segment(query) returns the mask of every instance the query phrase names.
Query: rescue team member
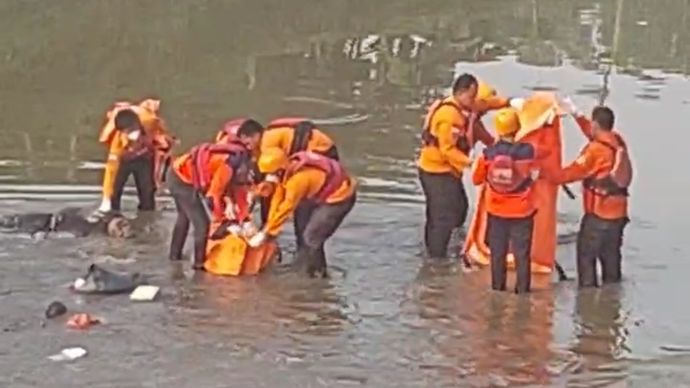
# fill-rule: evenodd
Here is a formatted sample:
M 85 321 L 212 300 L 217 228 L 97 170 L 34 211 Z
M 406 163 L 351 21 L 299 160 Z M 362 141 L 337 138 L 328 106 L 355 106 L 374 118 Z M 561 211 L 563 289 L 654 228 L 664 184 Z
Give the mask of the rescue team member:
M 305 217 L 305 223 L 295 230 L 296 235 L 301 236 L 303 242 L 297 252 L 297 262 L 305 266 L 309 276 L 326 276 L 326 260 L 324 246 L 327 239 L 331 237 L 354 206 L 356 199 L 356 181 L 348 175 L 340 162 L 328 157 L 308 151 L 299 152 L 289 157 L 281 148 L 269 148 L 263 150 L 258 162 L 260 172 L 267 175 L 267 179 L 280 182 L 272 199 L 268 220 L 263 229 L 249 240 L 249 246 L 259 246 L 268 238 L 275 238 L 279 233 L 284 223 L 300 204 L 307 202 L 313 203 Z
M 533 145 L 529 143 L 515 142 L 514 137 L 520 127 L 517 112 L 511 108 L 504 108 L 497 112 L 495 119 L 495 126 L 499 141 L 485 149 L 476 164 L 472 179 L 475 185 L 487 184 L 485 203 L 488 215 L 486 239 L 491 253 L 492 290 L 506 291 L 507 257 L 510 248 L 516 260 L 517 277 L 515 293 L 529 293 L 531 281 L 531 270 L 530 265 L 532 234 L 536 209 L 532 194 L 532 184 L 538 173 L 536 158 L 536 151 Z
M 580 114 L 571 102 L 566 101 L 572 113 L 589 142 L 574 162 L 560 171 L 545 171 L 555 183 L 562 184 L 583 180 L 583 198 L 584 212 L 576 244 L 578 281 L 580 287 L 597 287 L 596 263 L 598 259 L 602 269 L 602 279 L 604 283 L 621 282 L 621 250 L 624 229 L 628 221 L 628 188 L 632 180 L 632 167 L 625 142 L 619 133 L 613 130 L 615 118 L 613 111 L 609 107 L 599 106 L 594 108 L 591 121 Z
M 264 129 L 262 125 L 254 119 L 248 118 L 236 118 L 228 121 L 224 123 L 222 128 L 217 132 L 215 140 L 216 143 L 225 143 L 232 140 L 234 137 L 241 136 L 244 138 L 248 148 L 252 151 L 252 155 L 258 158 L 260 150 L 261 141 Z M 254 134 L 253 136 L 247 136 L 248 132 Z
M 134 175 L 139 197 L 139 210 L 153 210 L 154 206 L 153 196 L 162 183 L 164 172 L 170 160 L 171 150 L 175 139 L 169 132 L 163 120 L 159 117 L 158 112 L 160 104 L 158 100 L 146 99 L 137 106 L 126 102 L 116 104 L 107 114 L 107 120 L 98 139 L 108 147 L 108 155 L 104 172 L 103 183 L 103 201 L 94 216 L 100 216 L 113 210 L 119 211 L 122 192 L 127 179 L 130 174 Z
M 232 233 L 238 234 L 242 232 L 241 226 L 250 218 L 256 191 L 260 191 L 259 183 L 260 179 L 260 175 L 256 169 L 256 165 L 260 152 L 260 145 L 264 129 L 262 125 L 254 119 L 248 118 L 237 118 L 226 121 L 216 135 L 215 143 L 226 143 L 231 142 L 239 136 L 251 152 L 252 160 L 252 172 L 254 183 L 253 187 L 248 187 L 245 195 L 238 195 L 236 202 L 239 211 L 235 214 L 237 223 L 231 222 L 228 231 Z
M 478 118 L 481 113 L 487 110 L 506 106 L 510 103 L 509 99 L 496 99 L 491 103 L 477 103 L 478 89 L 479 84 L 476 78 L 469 74 L 462 74 L 453 83 L 451 96 L 432 105 L 425 119 L 422 137 L 423 144 L 418 161 L 419 174 L 422 187 L 426 200 L 426 219 L 424 235 L 425 245 L 430 256 L 437 258 L 446 257 L 447 248 L 453 229 L 463 225 L 467 216 L 468 200 L 462 180 L 462 172 L 470 163 L 469 155 L 477 139 L 490 147 L 494 141 L 492 135 L 488 133 Z
M 337 161 L 339 160 L 338 150 L 333 140 L 322 131 L 316 128 L 312 122 L 304 118 L 280 118 L 270 122 L 264 131 L 261 141 L 261 151 L 272 148 L 279 148 L 289 157 L 300 151 L 309 151 L 324 155 Z M 293 219 L 295 230 L 304 230 L 309 217 L 311 204 L 306 202 L 299 205 L 295 211 Z M 271 191 L 270 187 L 260 187 L 261 195 L 261 219 L 264 225 L 267 221 L 271 197 L 264 194 Z M 301 235 L 297 233 L 297 248 L 301 246 L 302 242 Z
M 237 197 L 243 195 L 246 188 L 251 182 L 251 151 L 247 146 L 252 137 L 258 136 L 256 129 L 249 130 L 245 133 L 240 133 L 238 137 L 223 144 L 213 144 L 207 143 L 196 146 L 189 152 L 177 158 L 173 163 L 173 167 L 168 176 L 168 186 L 175 202 L 178 214 L 172 235 L 169 257 L 172 260 L 180 260 L 191 221 L 194 229 L 194 269 L 202 269 L 205 260 L 206 248 L 211 221 L 222 221 L 226 218 L 234 217 L 234 202 Z

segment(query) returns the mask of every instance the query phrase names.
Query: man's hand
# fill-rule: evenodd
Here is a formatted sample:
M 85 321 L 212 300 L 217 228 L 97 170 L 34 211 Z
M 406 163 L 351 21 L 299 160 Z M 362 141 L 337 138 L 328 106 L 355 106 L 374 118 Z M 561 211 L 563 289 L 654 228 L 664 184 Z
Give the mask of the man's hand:
M 561 100 L 561 102 L 562 108 L 569 114 L 573 116 L 581 116 L 582 114 L 579 110 L 578 108 L 569 96 L 568 96 Z

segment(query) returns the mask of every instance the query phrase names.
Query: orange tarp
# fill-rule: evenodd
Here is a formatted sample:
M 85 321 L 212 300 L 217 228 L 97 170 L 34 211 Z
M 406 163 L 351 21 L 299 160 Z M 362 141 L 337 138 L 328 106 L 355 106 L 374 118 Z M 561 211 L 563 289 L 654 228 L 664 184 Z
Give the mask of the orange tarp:
M 272 263 L 278 249 L 277 244 L 273 241 L 268 241 L 262 245 L 255 248 L 249 247 L 244 238 L 231 234 L 220 240 L 209 240 L 207 246 L 207 254 L 204 267 L 207 272 L 217 275 L 229 276 L 256 275 Z M 215 226 L 210 229 L 215 231 Z
M 526 141 L 532 143 L 538 151 L 538 158 L 540 163 L 550 169 L 560 169 L 562 162 L 562 152 L 559 109 L 552 93 L 537 93 L 525 102 L 523 109 L 519 112 L 521 129 L 517 136 L 517 140 Z M 532 271 L 538 273 L 551 273 L 554 265 L 557 245 L 557 212 L 558 186 L 540 177 L 535 183 L 533 188 L 537 211 L 535 218 L 531 255 L 532 265 Z M 477 204 L 468 231 L 462 254 L 466 255 L 471 261 L 483 265 L 490 265 L 490 252 L 485 240 L 487 215 L 484 203 L 484 192 L 487 188 L 483 185 L 478 187 Z M 509 253 L 508 262 L 510 268 L 514 267 L 514 257 Z M 544 123 L 552 120 L 551 124 Z

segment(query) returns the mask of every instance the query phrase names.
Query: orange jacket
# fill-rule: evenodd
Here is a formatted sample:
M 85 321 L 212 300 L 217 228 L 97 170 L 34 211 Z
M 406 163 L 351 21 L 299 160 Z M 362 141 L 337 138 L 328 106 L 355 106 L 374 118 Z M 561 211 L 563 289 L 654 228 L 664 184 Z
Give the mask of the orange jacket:
M 582 116 L 576 118 L 579 125 L 585 135 L 590 141 L 583 149 L 577 159 L 568 166 L 558 171 L 549 171 L 550 179 L 559 184 L 586 180 L 590 178 L 598 179 L 605 177 L 610 173 L 615 161 L 615 152 L 610 148 L 620 146 L 618 138 L 620 134 L 613 132 L 600 134 L 596 139 L 594 139 L 589 120 Z M 628 201 L 627 196 L 619 195 L 610 195 L 606 196 L 598 194 L 586 185 L 583 185 L 583 205 L 585 213 L 592 214 L 604 219 L 619 219 L 628 216 Z
M 275 147 L 282 149 L 287 154 L 289 154 L 291 145 L 294 137 L 294 129 L 290 127 L 277 127 L 265 130 L 262 136 L 260 148 L 263 150 L 268 148 Z M 327 135 L 323 132 L 317 129 L 312 129 L 312 135 L 307 145 L 307 151 L 311 151 L 321 153 L 326 153 L 335 145 L 334 141 Z
M 230 190 L 230 186 L 233 175 L 233 169 L 227 164 L 227 155 L 215 154 L 210 157 L 207 169 L 212 178 L 207 190 L 202 193 L 205 197 L 210 197 L 212 201 L 213 207 L 212 211 L 214 220 L 220 220 L 224 218 L 225 199 L 226 195 Z M 194 176 L 192 154 L 189 152 L 175 159 L 172 165 L 173 170 L 182 181 L 193 186 Z
M 500 141 L 494 145 L 485 149 L 482 155 L 477 160 L 472 178 L 474 185 L 487 184 L 486 193 L 484 199 L 487 212 L 498 217 L 511 218 L 521 218 L 529 216 L 535 213 L 536 209 L 532 188 L 533 184 L 530 174 L 532 169 L 536 169 L 538 165 L 536 161 L 537 156 L 534 147 L 528 143 L 517 143 L 513 144 Z M 499 155 L 507 155 L 512 154 L 516 165 L 521 171 L 520 181 L 515 190 L 508 193 L 497 191 L 490 182 L 491 165 L 494 158 Z
M 269 214 L 265 229 L 268 235 L 273 236 L 277 236 L 281 230 L 282 226 L 302 201 L 311 199 L 317 196 L 326 183 L 327 173 L 319 169 L 311 167 L 306 167 L 285 178 L 281 184 L 277 186 L 272 198 Z M 339 188 L 328 197 L 325 202 L 329 204 L 339 203 L 351 197 L 355 192 L 357 184 L 355 179 L 350 177 L 341 184 Z
M 462 110 L 454 101 L 453 97 L 448 97 L 443 101 L 443 105 L 435 109 L 433 107 L 427 115 L 425 123 L 430 134 L 437 140 L 437 144 L 426 144 L 422 147 L 418 161 L 418 167 L 422 170 L 429 173 L 450 173 L 455 176 L 460 177 L 464 169 L 469 166 L 471 162 L 468 154 L 458 148 L 458 142 L 462 136 L 466 137 L 470 148 L 474 146 L 475 140 L 479 140 L 488 146 L 494 143 L 493 135 L 489 134 L 479 120 L 474 123 L 472 133 L 468 132 L 470 114 Z

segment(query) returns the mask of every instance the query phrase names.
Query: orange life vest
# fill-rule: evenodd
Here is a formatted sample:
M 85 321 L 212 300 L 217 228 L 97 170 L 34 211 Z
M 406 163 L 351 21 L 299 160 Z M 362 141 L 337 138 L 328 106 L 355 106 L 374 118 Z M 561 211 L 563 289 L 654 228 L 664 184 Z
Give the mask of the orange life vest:
M 434 114 L 441 108 L 445 106 L 450 106 L 457 110 L 459 114 L 466 118 L 466 125 L 462 128 L 455 128 L 453 129 L 459 131 L 456 146 L 460 150 L 468 156 L 474 144 L 473 134 L 474 124 L 478 118 L 477 114 L 473 112 L 468 113 L 452 102 L 439 99 L 434 102 L 429 108 L 429 112 L 425 118 L 422 131 L 422 142 L 424 146 L 431 146 L 438 147 L 438 139 L 431 132 L 431 125 Z
M 226 143 L 215 143 L 217 144 L 205 143 L 194 147 L 190 152 L 192 163 L 192 182 L 195 188 L 205 193 L 211 180 L 210 174 L 207 168 L 212 155 L 217 154 L 222 154 L 227 155 L 227 163 L 233 170 L 233 181 L 237 184 L 245 184 L 249 183 L 251 170 L 250 166 L 251 154 L 245 145 L 237 139 L 233 138 Z
M 305 151 L 295 153 L 290 158 L 290 164 L 287 171 L 286 178 L 287 179 L 302 169 L 309 167 L 318 169 L 326 173 L 326 180 L 321 188 L 312 199 L 318 203 L 325 203 L 329 197 L 339 189 L 343 183 L 350 178 L 340 163 L 333 159 L 315 152 Z
M 223 126 L 216 136 L 216 142 L 221 141 L 225 136 L 232 137 L 237 137 L 239 130 L 242 126 L 244 124 L 250 119 L 246 118 L 237 118 L 224 122 Z
M 619 145 L 615 146 L 607 142 L 596 140 L 595 141 L 611 150 L 614 162 L 611 169 L 606 175 L 598 177 L 596 176 L 589 177 L 582 182 L 585 189 L 591 191 L 594 195 L 603 197 L 612 196 L 629 196 L 628 189 L 632 181 L 633 173 L 631 160 L 630 160 L 626 145 L 622 138 L 617 134 L 614 135 Z

